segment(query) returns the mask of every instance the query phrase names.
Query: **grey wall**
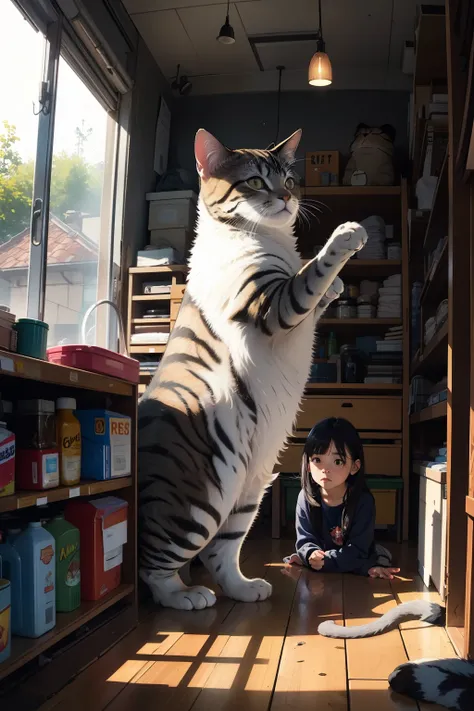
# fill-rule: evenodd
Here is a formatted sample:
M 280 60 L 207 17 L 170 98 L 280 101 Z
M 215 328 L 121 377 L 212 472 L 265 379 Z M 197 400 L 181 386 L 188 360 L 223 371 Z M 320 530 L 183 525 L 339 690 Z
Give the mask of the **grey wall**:
M 121 310 L 125 320 L 127 312 L 128 268 L 136 265 L 136 252 L 147 244 L 148 232 L 148 205 L 146 201 L 146 193 L 154 190 L 156 185 L 156 175 L 154 171 L 154 151 L 156 127 L 160 98 L 163 93 L 168 102 L 168 85 L 156 63 L 141 37 L 139 39 L 134 72 L 135 82 L 130 99 L 131 107 L 128 125 L 129 135 L 128 163 L 124 205 L 122 255 Z
M 303 138 L 299 152 L 300 156 L 311 150 L 338 150 L 346 155 L 354 133 L 354 129 L 359 122 L 378 125 L 390 122 L 397 130 L 396 145 L 398 160 L 404 160 L 407 150 L 407 115 L 409 94 L 405 92 L 385 91 L 330 91 L 322 92 L 314 91 L 282 93 L 279 139 L 286 137 L 299 127 L 303 128 Z M 245 147 L 264 148 L 275 139 L 277 99 L 276 93 L 255 94 L 222 95 L 186 97 L 175 102 L 173 115 L 170 154 L 171 165 L 194 171 L 193 143 L 195 131 L 201 126 L 214 133 L 223 142 L 232 147 Z
M 145 197 L 146 193 L 154 190 L 156 185 L 156 175 L 154 171 L 154 153 L 156 124 L 161 94 L 165 94 L 167 100 L 168 86 L 154 59 L 140 36 L 138 48 L 136 68 L 134 73 L 135 81 L 131 99 L 132 103 L 129 127 L 129 150 L 124 219 L 124 238 L 127 248 L 131 249 L 134 258 L 137 250 L 146 244 L 147 238 L 148 209 Z

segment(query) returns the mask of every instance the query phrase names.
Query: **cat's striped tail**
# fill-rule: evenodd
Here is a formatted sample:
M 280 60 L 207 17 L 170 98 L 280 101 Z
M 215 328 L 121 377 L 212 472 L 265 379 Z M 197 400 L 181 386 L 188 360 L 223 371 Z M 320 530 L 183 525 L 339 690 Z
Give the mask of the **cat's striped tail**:
M 431 624 L 444 626 L 445 622 L 445 608 L 437 604 L 422 599 L 404 603 L 390 610 L 380 617 L 364 625 L 348 627 L 336 624 L 332 619 L 319 624 L 318 633 L 323 636 L 332 638 L 349 639 L 365 638 L 375 636 L 389 631 L 396 628 L 400 623 L 412 620 L 421 620 Z
M 438 704 L 454 711 L 471 711 L 474 707 L 474 662 L 455 658 L 450 658 L 439 660 L 421 660 L 405 663 L 397 667 L 389 677 L 389 683 L 393 691 L 417 700 Z

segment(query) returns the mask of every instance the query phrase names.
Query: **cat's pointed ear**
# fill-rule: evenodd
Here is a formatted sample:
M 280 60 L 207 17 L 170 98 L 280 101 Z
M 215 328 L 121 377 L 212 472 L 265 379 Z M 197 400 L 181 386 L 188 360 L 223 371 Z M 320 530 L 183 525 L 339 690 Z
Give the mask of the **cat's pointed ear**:
M 355 131 L 355 135 L 356 135 L 362 130 L 371 128 L 366 124 L 364 123 L 359 123 L 356 128 Z
M 202 180 L 207 180 L 224 161 L 228 156 L 230 152 L 210 133 L 203 129 L 199 129 L 195 138 L 195 154 L 197 171 Z
M 295 154 L 300 142 L 302 135 L 302 129 L 298 129 L 289 137 L 270 150 L 276 154 L 287 163 L 293 163 L 295 159 Z

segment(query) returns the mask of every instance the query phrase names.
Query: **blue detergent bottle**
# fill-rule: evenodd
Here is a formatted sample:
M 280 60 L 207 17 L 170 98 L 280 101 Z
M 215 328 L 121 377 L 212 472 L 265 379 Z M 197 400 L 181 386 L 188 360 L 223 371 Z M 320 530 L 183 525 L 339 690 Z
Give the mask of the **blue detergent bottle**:
M 13 540 L 13 545 L 19 554 L 21 561 L 21 587 L 22 605 L 21 626 L 17 634 L 26 637 L 36 638 L 55 628 L 56 620 L 55 542 L 53 536 L 44 529 L 40 522 L 30 522 L 28 528 Z
M 15 530 L 12 536 L 8 532 L 6 540 L 0 542 L 0 556 L 2 560 L 2 576 L 10 582 L 11 588 L 11 630 L 13 634 L 20 634 L 22 623 L 22 594 L 21 571 L 21 558 L 16 548 L 12 545 L 12 541 L 22 532 L 19 529 L 18 534 Z

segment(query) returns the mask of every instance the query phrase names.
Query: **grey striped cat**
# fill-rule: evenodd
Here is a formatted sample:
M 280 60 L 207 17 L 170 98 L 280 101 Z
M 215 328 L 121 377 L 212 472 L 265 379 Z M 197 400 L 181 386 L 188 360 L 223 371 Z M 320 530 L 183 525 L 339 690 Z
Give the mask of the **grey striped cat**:
M 366 231 L 355 222 L 338 226 L 319 255 L 302 267 L 293 231 L 299 208 L 299 187 L 293 166 L 301 130 L 271 150 L 229 150 L 207 132 L 200 129 L 195 139 L 195 152 L 200 181 L 199 215 L 186 293 L 162 361 L 139 404 L 138 439 L 140 573 L 157 603 L 180 609 L 200 609 L 215 604 L 215 593 L 206 587 L 185 585 L 178 571 L 198 554 L 226 595 L 245 602 L 269 598 L 272 586 L 263 579 L 246 579 L 239 569 L 240 548 L 253 522 L 266 488 L 272 483 L 274 465 L 295 419 L 311 366 L 315 324 L 329 303 L 341 293 L 344 286 L 337 275 L 349 258 L 366 244 Z

